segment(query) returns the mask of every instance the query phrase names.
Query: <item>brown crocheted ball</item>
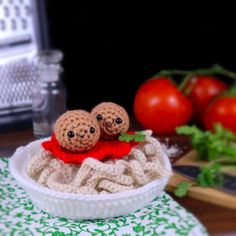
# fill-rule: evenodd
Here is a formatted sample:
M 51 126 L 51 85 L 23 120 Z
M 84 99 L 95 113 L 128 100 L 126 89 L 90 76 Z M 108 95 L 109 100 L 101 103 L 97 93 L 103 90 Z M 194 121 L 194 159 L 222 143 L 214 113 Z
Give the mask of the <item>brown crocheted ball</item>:
M 58 118 L 55 125 L 55 134 L 56 138 L 62 147 L 68 150 L 73 151 L 82 152 L 87 150 L 91 148 L 96 144 L 100 137 L 100 128 L 95 118 L 88 112 L 81 110 L 71 110 L 73 111 L 68 111 Z
M 101 130 L 101 137 L 106 139 L 113 138 L 117 137 L 120 133 L 121 132 L 125 132 L 128 130 L 129 126 L 129 117 L 127 113 L 124 108 L 114 103 L 110 102 L 104 102 L 97 105 L 97 106 L 92 109 L 91 113 L 97 120 L 100 126 Z

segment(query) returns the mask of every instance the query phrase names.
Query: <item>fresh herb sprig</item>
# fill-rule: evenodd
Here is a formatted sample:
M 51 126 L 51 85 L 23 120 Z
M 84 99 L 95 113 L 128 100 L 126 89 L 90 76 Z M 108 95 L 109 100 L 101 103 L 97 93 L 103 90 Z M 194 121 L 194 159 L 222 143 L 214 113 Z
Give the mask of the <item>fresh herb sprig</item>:
M 179 134 L 189 135 L 191 138 L 191 143 L 194 149 L 196 149 L 198 156 L 198 160 L 215 161 L 225 163 L 229 162 L 234 161 L 236 162 L 236 149 L 235 145 L 236 139 L 236 135 L 230 131 L 224 128 L 218 123 L 214 125 L 214 132 L 207 131 L 203 131 L 195 126 L 182 126 L 177 128 L 176 131 Z
M 122 131 L 118 139 L 121 141 L 129 142 L 133 141 L 138 142 L 140 142 L 144 140 L 146 136 L 141 132 L 136 132 L 135 134 L 131 134 L 123 132 Z
M 224 128 L 219 124 L 215 124 L 213 132 L 200 130 L 197 126 L 182 126 L 177 128 L 176 131 L 179 134 L 185 135 L 189 135 L 191 139 L 191 143 L 193 147 L 197 152 L 197 160 L 206 161 L 206 164 L 202 167 L 200 172 L 197 178 L 197 185 L 204 187 L 219 186 L 223 184 L 224 180 L 223 175 L 221 171 L 223 166 L 226 167 L 236 166 L 236 148 L 235 144 L 236 140 L 236 135 L 230 131 Z M 176 189 L 174 193 L 178 196 L 185 196 L 188 190 L 192 186 L 191 182 L 186 182 L 182 182 L 186 184 L 178 184 Z
M 184 182 L 180 182 L 176 187 L 174 190 L 174 192 L 175 196 L 180 197 L 180 198 L 186 196 L 189 189 L 191 187 L 195 185 L 197 185 L 192 182 L 182 181 Z

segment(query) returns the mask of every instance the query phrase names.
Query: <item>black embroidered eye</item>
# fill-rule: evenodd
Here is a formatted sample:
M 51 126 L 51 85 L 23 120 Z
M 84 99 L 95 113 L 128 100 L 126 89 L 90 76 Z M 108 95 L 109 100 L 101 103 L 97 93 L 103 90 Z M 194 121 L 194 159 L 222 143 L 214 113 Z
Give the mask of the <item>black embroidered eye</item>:
M 67 135 L 69 138 L 73 138 L 75 135 L 73 131 L 68 131 Z
M 90 129 L 90 133 L 92 134 L 96 132 L 94 131 L 96 131 L 94 127 L 92 127 Z
M 116 118 L 115 122 L 118 124 L 121 124 L 122 123 L 122 119 L 120 118 Z
M 103 117 L 102 116 L 101 114 L 98 114 L 96 117 L 98 121 L 101 121 Z

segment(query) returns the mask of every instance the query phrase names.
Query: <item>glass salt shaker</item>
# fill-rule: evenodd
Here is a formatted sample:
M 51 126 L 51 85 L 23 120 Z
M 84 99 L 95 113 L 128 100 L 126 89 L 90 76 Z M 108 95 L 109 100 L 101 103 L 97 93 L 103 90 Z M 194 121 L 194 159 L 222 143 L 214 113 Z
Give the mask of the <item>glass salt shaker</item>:
M 32 89 L 32 109 L 33 131 L 34 135 L 38 138 L 48 137 L 53 133 L 54 127 L 55 122 L 60 115 L 66 111 L 66 103 L 65 88 L 63 83 L 61 80 L 61 74 L 62 70 L 61 63 L 63 56 L 62 52 L 57 50 L 50 50 L 48 51 L 41 51 L 38 55 L 37 59 L 38 63 L 38 79 Z

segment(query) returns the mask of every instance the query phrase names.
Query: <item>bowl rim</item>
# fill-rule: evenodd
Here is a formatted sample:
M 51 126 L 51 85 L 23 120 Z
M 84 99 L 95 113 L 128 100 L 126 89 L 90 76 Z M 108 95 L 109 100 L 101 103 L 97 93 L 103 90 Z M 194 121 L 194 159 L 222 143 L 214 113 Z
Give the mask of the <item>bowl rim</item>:
M 23 174 L 19 169 L 25 170 L 26 164 L 31 157 L 30 150 L 41 147 L 41 143 L 50 138 L 45 138 L 39 140 L 33 141 L 24 146 L 19 147 L 15 152 L 10 158 L 9 163 L 9 170 L 12 175 L 19 183 L 23 188 L 45 195 L 48 197 L 52 197 L 60 199 L 68 199 L 78 201 L 95 201 L 116 200 L 124 198 L 137 196 L 142 195 L 146 193 L 150 190 L 158 186 L 166 185 L 170 177 L 162 177 L 158 179 L 152 181 L 138 188 L 116 193 L 106 194 L 81 194 L 62 192 L 47 188 L 41 185 L 28 176 L 25 171 Z M 162 150 L 161 162 L 167 170 L 171 171 L 172 169 L 170 161 L 166 153 Z

